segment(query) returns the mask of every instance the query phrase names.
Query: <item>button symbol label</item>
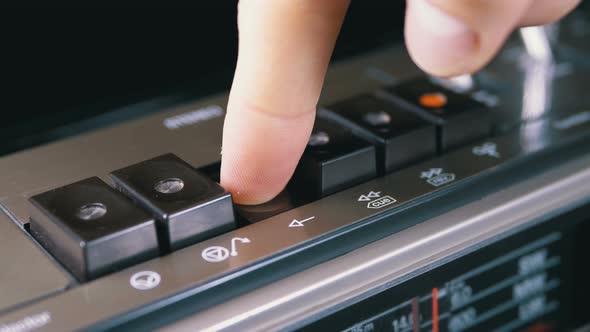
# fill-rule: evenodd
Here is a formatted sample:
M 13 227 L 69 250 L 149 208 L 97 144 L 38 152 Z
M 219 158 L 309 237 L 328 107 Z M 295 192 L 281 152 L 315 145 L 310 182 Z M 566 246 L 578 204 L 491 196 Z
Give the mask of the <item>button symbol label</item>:
M 217 246 L 213 246 L 207 248 L 202 251 L 201 255 L 203 259 L 209 262 L 215 263 L 216 262 L 220 262 L 226 260 L 229 256 L 229 251 L 225 247 Z
M 386 196 L 381 197 L 372 201 L 367 204 L 367 208 L 372 209 L 379 209 L 394 203 L 396 202 L 396 199 L 395 199 L 390 196 L 386 195 Z
M 238 256 L 237 245 L 238 242 L 243 243 L 251 243 L 251 240 L 249 238 L 235 237 L 230 240 L 231 251 L 226 248 L 222 246 L 213 246 L 205 248 L 201 253 L 201 256 L 205 261 L 213 263 L 221 262 L 225 260 L 230 256 L 234 257 Z
M 427 183 L 431 184 L 433 186 L 438 187 L 445 184 L 449 183 L 455 180 L 456 176 L 452 173 L 443 173 L 443 168 L 431 168 L 430 170 L 422 172 L 420 178 L 425 179 Z
M 132 287 L 138 290 L 149 290 L 155 288 L 160 284 L 161 280 L 161 276 L 157 272 L 151 271 L 141 271 L 136 273 L 131 276 L 129 282 Z
M 367 209 L 379 209 L 393 203 L 397 202 L 396 199 L 388 195 L 381 197 L 381 191 L 374 191 L 370 190 L 368 194 L 364 194 L 358 197 L 358 202 L 367 202 Z
M 487 156 L 498 158 L 501 156 L 497 150 L 497 146 L 496 143 L 491 142 L 487 142 L 483 144 L 484 145 L 474 147 L 472 150 L 473 154 L 477 155 L 478 156 Z
M 288 227 L 292 228 L 295 227 L 303 227 L 305 222 L 313 220 L 315 217 L 316 216 L 311 216 L 313 217 L 310 217 L 300 221 L 296 219 L 293 219 L 291 223 L 290 223 Z
M 242 238 L 236 237 L 237 238 L 232 238 L 231 243 L 231 251 L 230 255 L 233 256 L 237 256 L 238 254 L 236 248 L 236 242 L 246 243 L 250 243 L 251 242 L 250 239 L 246 238 Z
M 423 179 L 429 179 L 441 174 L 443 170 L 442 168 L 431 168 L 430 170 L 422 172 L 420 177 Z
M 361 195 L 358 199 L 358 201 L 369 201 L 373 198 L 378 198 L 381 196 L 381 192 L 377 192 L 371 191 L 366 195 Z
M 367 202 L 367 208 L 372 209 L 379 209 L 396 202 L 396 199 L 388 195 L 382 196 L 380 191 L 371 191 L 367 194 L 362 194 L 358 199 L 359 202 Z

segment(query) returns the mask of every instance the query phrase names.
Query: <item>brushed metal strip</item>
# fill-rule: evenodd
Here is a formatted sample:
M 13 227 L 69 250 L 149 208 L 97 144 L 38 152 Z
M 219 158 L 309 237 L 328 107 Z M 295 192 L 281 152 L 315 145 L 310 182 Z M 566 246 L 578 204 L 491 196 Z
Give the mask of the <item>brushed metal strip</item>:
M 162 300 L 175 296 L 187 297 L 229 280 L 237 275 L 271 263 L 294 252 L 290 247 L 304 245 L 308 241 L 312 242 L 336 230 L 373 216 L 394 212 L 398 204 L 411 203 L 430 193 L 444 189 L 445 185 L 433 186 L 420 177 L 422 171 L 434 167 L 441 167 L 454 173 L 453 181 L 460 181 L 493 169 L 523 152 L 517 137 L 508 136 L 495 139 L 503 156 L 499 158 L 484 158 L 473 154 L 471 145 L 411 168 L 376 179 L 266 220 L 235 230 L 164 256 L 142 263 L 85 284 L 59 295 L 2 316 L 0 321 L 10 323 L 44 312 L 50 313 L 53 321 L 43 328 L 48 331 L 56 331 L 85 328 L 110 319 L 121 313 L 135 310 L 147 305 L 162 305 Z M 141 292 L 130 286 L 129 279 L 139 271 L 158 272 L 163 282 L 149 292 Z M 377 211 L 368 207 L 366 202 L 359 203 L 357 199 L 361 193 L 367 193 L 371 190 L 392 194 L 397 200 Z M 239 255 L 217 261 L 207 259 L 204 255 L 206 250 L 224 248 L 236 239 L 248 239 L 250 244 L 241 246 Z M 293 218 L 300 220 L 311 215 L 319 221 L 294 230 L 288 227 Z M 75 316 L 71 315 L 70 308 L 76 308 L 81 311 Z M 103 289 L 109 289 L 112 295 L 106 297 Z M 342 202 L 352 202 L 357 204 L 347 204 L 344 211 Z
M 161 329 L 163 331 L 212 331 L 225 330 L 229 331 L 284 330 L 300 321 L 313 316 L 329 308 L 396 279 L 403 280 L 409 278 L 420 269 L 429 269 L 473 249 L 529 226 L 535 219 L 586 200 L 590 197 L 590 156 L 586 156 L 490 195 L 479 201 L 474 202 L 328 262 L 322 264 L 192 316 Z

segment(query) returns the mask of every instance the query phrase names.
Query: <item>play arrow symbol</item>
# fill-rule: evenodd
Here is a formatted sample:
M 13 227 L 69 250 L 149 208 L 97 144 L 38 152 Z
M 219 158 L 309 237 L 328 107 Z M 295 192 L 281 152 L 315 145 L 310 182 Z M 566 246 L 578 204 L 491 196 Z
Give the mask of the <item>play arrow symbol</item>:
M 313 216 L 306 219 L 300 221 L 296 219 L 293 219 L 291 223 L 290 223 L 288 227 L 303 227 L 305 222 L 309 221 L 315 218 L 315 216 Z

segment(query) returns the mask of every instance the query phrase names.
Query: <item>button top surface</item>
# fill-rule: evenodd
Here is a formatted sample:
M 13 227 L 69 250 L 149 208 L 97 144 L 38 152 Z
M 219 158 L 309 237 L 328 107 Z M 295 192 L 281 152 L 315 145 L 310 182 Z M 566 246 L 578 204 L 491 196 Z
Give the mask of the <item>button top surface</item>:
M 430 124 L 411 112 L 404 109 L 388 101 L 383 100 L 372 95 L 367 94 L 352 98 L 346 100 L 328 107 L 327 108 L 366 130 L 370 131 L 374 135 L 383 139 L 388 139 L 403 135 L 419 128 L 430 126 Z
M 86 242 L 96 240 L 147 222 L 151 222 L 152 218 L 123 195 L 109 186 L 97 177 L 92 177 L 34 196 L 30 198 L 32 204 L 54 218 L 54 222 L 68 229 Z
M 465 112 L 485 108 L 485 105 L 465 95 L 454 92 L 443 87 L 432 83 L 426 78 L 421 78 L 405 82 L 387 89 L 388 92 L 395 95 L 414 107 L 425 111 L 429 114 L 439 120 L 443 121 L 456 115 Z
M 113 172 L 110 176 L 125 190 L 139 194 L 132 196 L 145 201 L 141 202 L 160 210 L 163 214 L 170 215 L 186 209 L 188 205 L 192 205 L 196 203 L 209 201 L 213 198 L 225 194 L 225 190 L 220 186 L 195 170 L 188 164 L 173 154 L 167 154 L 141 162 Z
M 332 160 L 365 148 L 371 147 L 370 143 L 361 138 L 356 136 L 350 131 L 343 128 L 338 125 L 320 117 L 317 117 L 307 146 L 304 153 L 305 157 L 312 157 L 320 162 Z

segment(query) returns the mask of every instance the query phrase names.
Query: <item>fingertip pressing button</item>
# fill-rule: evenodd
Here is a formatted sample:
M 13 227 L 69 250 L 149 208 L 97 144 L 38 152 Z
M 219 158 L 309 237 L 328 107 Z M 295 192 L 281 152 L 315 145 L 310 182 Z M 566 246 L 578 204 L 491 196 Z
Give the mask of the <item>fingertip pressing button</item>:
M 287 189 L 285 189 L 277 196 L 268 202 L 257 205 L 237 205 L 235 206 L 237 213 L 242 219 L 247 224 L 255 223 L 269 218 L 273 216 L 295 208 L 307 202 L 300 199 L 296 199 L 294 195 Z

